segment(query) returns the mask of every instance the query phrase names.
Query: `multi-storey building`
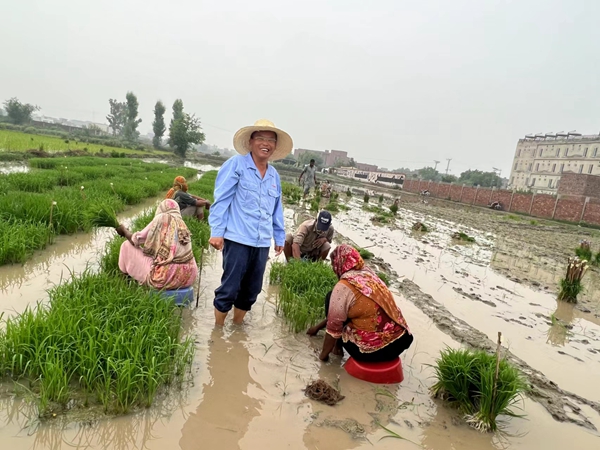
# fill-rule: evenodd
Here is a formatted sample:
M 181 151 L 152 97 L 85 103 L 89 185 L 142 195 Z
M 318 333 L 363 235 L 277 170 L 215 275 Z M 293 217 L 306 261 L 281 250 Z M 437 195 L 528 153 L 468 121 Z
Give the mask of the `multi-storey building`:
M 350 160 L 346 151 L 333 150 L 329 150 L 321 151 L 305 149 L 298 148 L 294 150 L 294 156 L 298 157 L 307 152 L 313 154 L 318 155 L 323 160 L 323 164 L 328 167 L 332 167 L 338 165 L 342 165 L 347 164 Z
M 514 157 L 508 188 L 516 190 L 529 190 L 541 193 L 556 193 L 562 173 L 572 173 L 600 175 L 600 135 L 584 135 L 574 132 L 528 135 L 518 141 Z

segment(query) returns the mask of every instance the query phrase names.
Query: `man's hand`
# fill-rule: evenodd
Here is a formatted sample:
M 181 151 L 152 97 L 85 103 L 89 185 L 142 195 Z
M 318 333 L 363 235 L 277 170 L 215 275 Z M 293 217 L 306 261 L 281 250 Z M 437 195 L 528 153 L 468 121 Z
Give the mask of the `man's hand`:
M 224 238 L 222 237 L 211 237 L 209 240 L 209 244 L 214 248 L 219 251 L 223 249 L 224 243 Z
M 327 241 L 327 239 L 326 237 L 322 237 L 317 239 L 316 239 L 313 244 L 313 249 L 319 248 L 323 246 Z
M 277 245 L 274 247 L 275 251 L 275 255 L 276 257 L 280 255 L 282 252 L 284 247 L 282 246 L 277 246 Z

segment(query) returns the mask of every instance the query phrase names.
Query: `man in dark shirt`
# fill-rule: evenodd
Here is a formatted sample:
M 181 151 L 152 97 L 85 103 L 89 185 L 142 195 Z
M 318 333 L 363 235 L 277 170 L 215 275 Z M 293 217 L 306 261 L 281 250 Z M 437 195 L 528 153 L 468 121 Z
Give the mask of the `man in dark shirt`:
M 312 261 L 325 260 L 329 253 L 334 234 L 334 227 L 331 225 L 332 217 L 328 211 L 322 210 L 316 219 L 310 219 L 302 223 L 294 234 L 287 234 L 284 249 L 284 253 L 288 262 L 291 258 L 300 259 L 307 259 Z
M 173 198 L 179 205 L 182 216 L 196 217 L 199 221 L 204 218 L 204 209 L 209 210 L 211 205 L 211 204 L 208 200 L 200 198 L 182 190 L 177 190 L 174 195 Z

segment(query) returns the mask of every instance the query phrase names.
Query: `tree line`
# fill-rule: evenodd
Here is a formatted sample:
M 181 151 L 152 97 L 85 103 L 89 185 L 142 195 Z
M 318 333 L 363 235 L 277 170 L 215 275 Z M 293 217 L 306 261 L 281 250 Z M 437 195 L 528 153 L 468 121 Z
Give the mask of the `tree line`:
M 429 181 L 464 184 L 470 186 L 493 187 L 500 187 L 502 184 L 502 179 L 494 172 L 486 172 L 478 170 L 468 170 L 461 173 L 459 177 L 449 174 L 443 174 L 432 167 L 425 167 L 414 171 L 404 168 L 397 169 L 392 172 L 405 173 L 407 177 Z
M 109 99 L 109 113 L 106 117 L 110 129 L 114 138 L 118 139 L 130 146 L 139 144 L 140 133 L 137 128 L 143 120 L 138 117 L 139 111 L 139 102 L 134 92 L 127 92 L 124 102 L 116 99 Z M 205 140 L 205 135 L 202 131 L 200 119 L 195 116 L 184 111 L 183 101 L 177 98 L 172 106 L 172 118 L 169 125 L 169 136 L 166 144 L 179 156 L 184 157 L 192 145 L 202 144 Z M 32 120 L 32 113 L 41 110 L 39 106 L 21 102 L 18 98 L 14 97 L 6 100 L 3 104 L 8 121 L 14 125 L 28 125 Z M 164 116 L 166 111 L 165 105 L 159 100 L 154 107 L 154 119 L 152 125 L 154 136 L 152 142 L 154 148 L 163 149 L 163 139 L 167 130 Z M 100 130 L 92 125 L 84 130 L 98 136 Z

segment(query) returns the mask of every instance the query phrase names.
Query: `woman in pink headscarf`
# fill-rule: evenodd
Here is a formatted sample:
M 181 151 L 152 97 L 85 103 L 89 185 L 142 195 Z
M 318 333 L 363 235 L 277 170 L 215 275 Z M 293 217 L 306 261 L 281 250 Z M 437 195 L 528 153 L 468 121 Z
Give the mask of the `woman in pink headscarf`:
M 191 286 L 198 275 L 198 268 L 192 252 L 191 235 L 181 216 L 180 209 L 176 201 L 167 198 L 159 204 L 154 219 L 141 231 L 132 233 L 122 225 L 117 228 L 117 233 L 127 239 L 121 246 L 119 257 L 119 267 L 122 272 L 129 275 L 140 283 L 156 289 L 172 290 Z
M 340 280 L 326 299 L 326 320 L 308 330 L 307 334 L 314 336 L 321 328 L 326 328 L 326 334 L 320 359 L 326 361 L 331 352 L 342 354 L 342 346 L 356 361 L 371 362 L 381 362 L 395 359 L 412 344 L 413 337 L 406 322 L 391 293 L 385 284 L 370 268 L 366 267 L 358 251 L 352 247 L 344 244 L 337 247 L 331 254 L 332 268 Z

